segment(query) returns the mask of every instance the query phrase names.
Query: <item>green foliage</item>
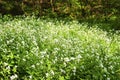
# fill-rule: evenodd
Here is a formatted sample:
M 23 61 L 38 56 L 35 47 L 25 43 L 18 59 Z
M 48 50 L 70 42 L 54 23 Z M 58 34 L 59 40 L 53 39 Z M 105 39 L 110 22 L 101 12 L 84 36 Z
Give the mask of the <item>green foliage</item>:
M 108 18 L 112 16 L 112 15 L 116 15 L 120 13 L 120 8 L 119 10 L 120 4 L 119 6 L 120 2 L 120 1 L 116 0 L 105 0 L 107 1 L 103 0 L 10 0 L 12 1 L 8 0 L 1 0 L 0 3 L 1 7 L 0 5 L 0 13 L 4 14 L 21 15 L 23 14 L 28 15 L 34 14 L 38 16 L 42 16 L 57 17 L 68 17 L 74 19 L 92 18 L 99 18 L 103 17 Z
M 104 80 L 119 80 L 120 78 L 120 53 L 119 55 L 120 49 L 120 35 L 116 33 L 112 34 L 102 30 L 98 28 L 98 25 L 92 25 L 95 27 L 89 28 L 88 28 L 86 23 L 82 23 L 80 24 L 76 21 L 67 22 L 55 20 L 44 20 L 39 18 L 31 17 L 27 17 L 25 18 L 21 17 L 15 18 L 13 19 L 6 16 L 5 17 L 0 19 L 0 73 L 0 79 L 3 80 L 23 79 L 26 80 L 32 79 L 39 80 L 58 80 L 56 79 L 63 80 L 99 80 L 97 79 Z

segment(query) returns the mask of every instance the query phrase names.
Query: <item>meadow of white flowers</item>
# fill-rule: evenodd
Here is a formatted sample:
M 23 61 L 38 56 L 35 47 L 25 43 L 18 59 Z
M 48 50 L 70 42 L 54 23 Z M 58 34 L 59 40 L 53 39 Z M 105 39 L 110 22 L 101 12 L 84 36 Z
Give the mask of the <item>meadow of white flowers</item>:
M 19 18 L 13 18 L 15 19 L 4 18 L 0 19 L 0 79 L 3 80 L 17 80 L 15 79 L 22 80 L 20 79 L 29 80 L 119 80 L 120 78 L 120 35 L 116 33 L 112 33 L 104 31 L 98 28 L 100 26 L 94 25 L 92 26 L 94 27 L 88 28 L 86 23 L 79 23 L 76 21 L 67 22 L 63 21 L 53 20 L 46 20 L 38 18 L 38 19 L 31 17 L 21 18 L 23 17 Z

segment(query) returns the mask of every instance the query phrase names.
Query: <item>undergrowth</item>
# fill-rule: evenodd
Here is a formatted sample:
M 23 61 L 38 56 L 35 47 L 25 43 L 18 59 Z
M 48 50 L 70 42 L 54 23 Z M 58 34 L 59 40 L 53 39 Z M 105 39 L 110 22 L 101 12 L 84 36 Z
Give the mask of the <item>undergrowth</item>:
M 17 80 L 15 79 L 22 80 L 75 80 L 119 80 L 120 78 L 120 35 L 116 33 L 109 33 L 98 28 L 100 26 L 96 25 L 92 25 L 94 26 L 92 27 L 87 28 L 88 24 L 84 23 L 79 23 L 76 21 L 66 22 L 59 20 L 46 20 L 38 18 L 39 19 L 37 19 L 33 17 L 17 18 L 11 19 L 7 18 L 3 17 L 5 18 L 0 19 L 0 71 L 0 79 L 3 80 Z

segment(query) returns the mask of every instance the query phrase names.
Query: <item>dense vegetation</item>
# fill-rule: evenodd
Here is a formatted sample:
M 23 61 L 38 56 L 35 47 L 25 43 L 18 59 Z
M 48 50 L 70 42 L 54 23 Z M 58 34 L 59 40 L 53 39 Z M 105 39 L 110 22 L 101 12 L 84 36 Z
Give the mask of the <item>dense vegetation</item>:
M 38 17 L 45 16 L 45 17 L 58 18 L 67 18 L 75 20 L 75 19 L 80 20 L 87 20 L 94 21 L 99 20 L 103 22 L 109 23 L 113 23 L 111 24 L 111 28 L 118 29 L 116 30 L 120 29 L 120 1 L 118 0 L 0 0 L 0 14 L 4 15 L 9 14 L 13 16 L 20 15 L 34 15 Z
M 120 0 L 0 0 L 0 80 L 120 80 L 120 7 Z
M 102 27 L 107 27 L 107 25 L 103 24 L 98 24 L 90 25 L 93 27 L 89 27 L 89 23 L 83 22 L 85 23 L 79 23 L 76 21 L 67 21 L 67 22 L 60 20 L 43 19 L 32 17 L 20 17 L 14 18 L 8 17 L 4 16 L 6 17 L 0 19 L 0 80 L 12 80 L 16 79 L 21 80 L 120 80 L 120 36 L 119 32 L 111 33 L 110 31 L 108 32 L 101 29 L 98 27 L 104 26 Z
M 118 0 L 1 0 L 0 3 L 0 13 L 5 14 L 9 14 L 16 15 L 25 14 L 27 15 L 32 13 L 33 14 L 41 16 L 45 15 L 47 16 L 58 17 L 56 16 L 61 17 L 59 16 L 63 17 L 67 16 L 75 19 L 76 18 L 92 18 L 96 17 L 100 18 L 103 17 L 107 17 L 107 18 L 113 15 L 119 15 L 120 11 L 120 1 Z

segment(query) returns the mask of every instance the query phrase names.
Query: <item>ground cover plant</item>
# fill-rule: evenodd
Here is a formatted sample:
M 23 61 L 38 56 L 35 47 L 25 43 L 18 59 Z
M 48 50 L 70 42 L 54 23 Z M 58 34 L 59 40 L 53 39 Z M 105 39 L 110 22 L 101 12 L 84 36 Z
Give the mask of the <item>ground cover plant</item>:
M 0 19 L 0 80 L 17 80 L 15 79 L 22 80 L 119 80 L 120 78 L 120 35 L 116 32 L 117 33 L 112 33 L 104 31 L 98 28 L 100 25 L 98 26 L 97 24 L 92 26 L 93 27 L 88 27 L 88 23 L 79 23 L 76 21 L 67 22 L 60 20 L 54 20 L 46 19 L 46 20 L 38 18 L 32 17 L 22 17 L 14 18 L 14 19 L 7 17 L 5 17 Z M 101 26 L 105 26 L 103 25 L 101 24 Z

